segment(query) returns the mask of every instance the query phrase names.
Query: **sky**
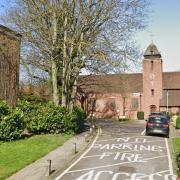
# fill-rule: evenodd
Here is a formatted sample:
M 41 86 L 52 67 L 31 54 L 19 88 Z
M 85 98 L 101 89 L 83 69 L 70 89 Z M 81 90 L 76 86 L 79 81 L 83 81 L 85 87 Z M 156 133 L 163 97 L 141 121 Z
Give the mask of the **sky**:
M 180 71 L 180 0 L 151 0 L 151 5 L 150 10 L 152 11 L 150 14 L 148 27 L 146 31 L 140 32 L 139 32 L 137 37 L 137 41 L 140 46 L 144 51 L 151 42 L 153 40 L 154 44 L 156 45 L 158 49 L 161 53 L 163 61 L 163 70 L 166 71 Z
M 138 44 L 144 52 L 153 39 L 154 44 L 156 45 L 158 49 L 161 53 L 163 61 L 163 70 L 166 71 L 180 71 L 180 0 L 150 0 L 151 4 L 150 6 L 150 10 L 149 21 L 147 29 L 138 33 L 136 39 Z M 8 7 L 12 6 L 11 5 L 12 0 L 0 0 L 0 16 L 6 11 Z

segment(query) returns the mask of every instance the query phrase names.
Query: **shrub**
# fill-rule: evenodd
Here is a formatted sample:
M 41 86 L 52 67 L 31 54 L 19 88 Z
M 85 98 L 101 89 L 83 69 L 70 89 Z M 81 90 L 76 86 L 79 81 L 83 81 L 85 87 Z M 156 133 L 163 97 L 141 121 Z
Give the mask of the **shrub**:
M 19 139 L 22 137 L 22 133 L 24 129 L 23 114 L 23 112 L 19 109 L 10 109 L 9 107 L 8 112 L 6 112 L 6 115 L 1 115 L 0 120 L 0 140 L 5 141 L 10 141 L 14 140 Z
M 177 172 L 178 176 L 180 176 L 180 153 L 177 153 L 176 156 L 176 161 L 178 169 Z
M 46 99 L 42 97 L 35 96 L 32 92 L 30 93 L 24 94 L 26 93 L 20 92 L 18 95 L 19 100 L 23 101 L 27 101 L 35 104 L 36 103 L 43 103 L 48 102 L 47 99 Z
M 180 129 L 180 117 L 179 115 L 176 119 L 176 128 L 179 129 Z
M 40 134 L 45 133 L 45 134 L 49 133 L 53 133 L 55 134 L 65 132 L 68 128 L 69 127 L 64 127 L 66 119 L 65 118 L 65 117 L 67 113 L 65 109 L 66 108 L 64 108 L 60 106 L 55 106 L 52 104 L 44 104 L 38 103 L 40 104 L 32 105 L 28 105 L 27 108 L 28 109 L 24 108 L 25 115 L 24 116 L 24 120 L 26 124 L 26 128 L 32 132 L 36 134 Z
M 84 126 L 86 115 L 85 111 L 81 108 L 79 107 L 74 107 L 73 111 L 71 115 L 72 116 L 72 120 L 74 123 L 74 131 L 78 133 L 83 131 L 85 126 Z
M 53 134 L 73 132 L 81 132 L 84 128 L 85 112 L 81 108 L 77 107 L 74 108 L 72 113 L 69 113 L 64 107 L 60 106 L 56 106 L 51 103 L 35 103 L 29 102 L 25 100 L 18 100 L 17 108 L 13 109 L 9 107 L 4 103 L 0 101 L 0 140 L 7 141 L 18 139 L 22 137 L 22 133 L 25 128 L 29 130 L 31 133 L 38 134 Z
M 117 120 L 122 121 L 129 121 L 131 119 L 127 118 L 120 118 Z
M 172 118 L 172 124 L 175 128 L 176 126 L 176 122 L 177 116 L 175 115 L 173 116 L 172 116 L 171 120 Z
M 64 107 L 60 106 L 56 106 L 51 103 L 44 104 L 40 103 L 36 104 L 32 104 L 28 102 L 25 101 L 23 102 L 18 103 L 18 106 L 23 110 L 24 114 L 24 120 L 26 124 L 26 128 L 33 133 L 38 134 L 40 134 L 45 133 L 45 134 L 49 133 L 58 134 L 56 133 L 78 132 L 82 130 L 84 125 L 85 114 L 84 111 L 83 112 L 81 108 L 75 108 L 72 113 L 69 113 Z
M 143 120 L 144 118 L 144 112 L 140 111 L 138 112 L 137 113 L 137 119 L 139 120 Z
M 0 117 L 4 115 L 7 115 L 9 112 L 9 108 L 7 104 L 3 101 L 0 101 Z

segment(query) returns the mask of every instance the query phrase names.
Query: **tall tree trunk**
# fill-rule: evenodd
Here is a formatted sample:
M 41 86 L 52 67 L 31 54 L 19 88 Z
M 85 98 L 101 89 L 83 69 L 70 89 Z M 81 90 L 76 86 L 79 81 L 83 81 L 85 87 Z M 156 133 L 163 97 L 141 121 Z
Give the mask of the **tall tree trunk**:
M 63 50 L 63 69 L 62 84 L 62 99 L 61 104 L 65 107 L 67 107 L 67 83 L 66 81 L 67 67 L 68 69 L 67 64 L 67 15 L 65 15 L 64 22 L 64 35 Z M 65 9 L 66 13 L 68 12 Z
M 72 111 L 73 109 L 73 107 L 75 103 L 77 91 L 77 85 L 79 74 L 79 72 L 81 68 L 83 62 L 82 61 L 82 44 L 84 37 L 84 35 L 82 31 L 81 33 L 80 40 L 78 48 L 78 55 L 80 63 L 80 65 L 79 65 L 80 67 L 76 67 L 77 69 L 76 76 L 74 81 L 73 86 L 71 90 L 70 97 L 69 106 L 69 110 Z
M 56 54 L 56 50 L 57 34 L 57 24 L 56 13 L 54 9 L 53 16 L 52 32 L 53 31 L 52 37 L 53 43 L 52 48 L 51 63 L 52 78 L 52 82 L 53 88 L 52 86 L 53 92 L 53 101 L 55 105 L 58 105 L 59 103 L 59 95 L 58 91 L 57 78 L 57 65 Z M 52 4 L 51 5 L 53 6 L 53 1 L 51 1 Z
M 77 88 L 77 78 L 75 81 L 70 95 L 71 99 L 69 103 L 69 111 L 72 112 L 74 105 L 76 96 Z
M 52 56 L 51 58 L 51 62 L 52 74 L 52 78 L 53 92 L 53 101 L 55 105 L 58 105 L 59 103 L 59 96 L 57 82 L 57 66 L 55 58 Z

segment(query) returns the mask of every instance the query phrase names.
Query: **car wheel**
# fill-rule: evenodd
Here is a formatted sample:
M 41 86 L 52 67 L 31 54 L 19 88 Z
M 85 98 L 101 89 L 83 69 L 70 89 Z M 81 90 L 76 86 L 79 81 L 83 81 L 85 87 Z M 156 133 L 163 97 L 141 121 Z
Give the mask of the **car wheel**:
M 147 131 L 146 130 L 145 134 L 147 137 L 149 135 Z
M 167 137 L 165 138 L 169 138 L 169 134 L 165 136 Z

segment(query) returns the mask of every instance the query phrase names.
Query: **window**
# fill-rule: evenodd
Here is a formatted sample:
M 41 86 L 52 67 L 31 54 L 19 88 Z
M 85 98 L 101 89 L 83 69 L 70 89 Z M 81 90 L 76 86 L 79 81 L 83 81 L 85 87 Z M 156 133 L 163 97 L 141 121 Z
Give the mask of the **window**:
M 131 103 L 131 108 L 134 110 L 138 109 L 139 105 L 139 101 L 138 98 L 132 98 Z
M 154 96 L 154 89 L 151 89 L 151 96 Z
M 151 74 L 153 71 L 154 62 L 152 61 L 151 61 Z
M 90 98 L 90 101 L 88 103 L 88 110 L 94 112 L 96 109 L 96 99 L 92 98 Z
M 116 109 L 116 103 L 115 98 L 109 98 L 106 104 L 106 105 L 108 108 L 109 109 L 112 111 L 115 111 Z

